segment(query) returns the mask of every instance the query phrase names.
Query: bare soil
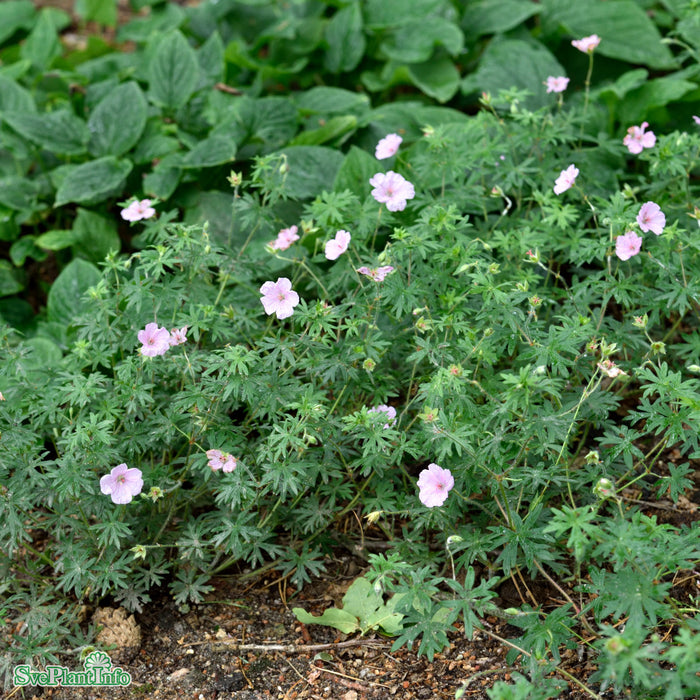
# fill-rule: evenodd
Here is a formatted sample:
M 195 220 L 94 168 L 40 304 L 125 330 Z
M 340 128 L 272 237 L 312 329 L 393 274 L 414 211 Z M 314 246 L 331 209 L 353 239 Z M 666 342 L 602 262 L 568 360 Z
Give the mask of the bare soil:
M 328 575 L 314 581 L 298 594 L 274 574 L 245 580 L 238 576 L 216 578 L 208 601 L 182 613 L 166 593 L 134 617 L 140 629 L 140 646 L 109 650 L 113 662 L 131 675 L 133 683 L 125 688 L 19 688 L 11 697 L 35 700 L 116 700 L 137 698 L 211 700 L 228 697 L 237 700 L 292 700 L 311 699 L 364 700 L 388 698 L 403 700 L 453 699 L 457 690 L 468 684 L 462 697 L 468 700 L 487 700 L 486 690 L 499 680 L 509 680 L 514 669 L 505 662 L 506 647 L 491 635 L 514 638 L 519 632 L 495 617 L 486 621 L 490 634 L 477 632 L 472 639 L 465 638 L 462 625 L 455 625 L 449 648 L 430 661 L 405 648 L 391 652 L 393 640 L 375 634 L 346 636 L 329 627 L 299 624 L 290 608 L 299 606 L 317 615 L 330 605 L 338 605 L 349 584 L 362 573 L 356 560 L 351 558 L 329 560 Z M 578 676 L 587 677 L 595 668 L 571 653 L 567 667 Z M 562 699 L 578 700 L 588 696 L 563 684 Z M 83 670 L 76 656 L 61 661 L 72 670 Z

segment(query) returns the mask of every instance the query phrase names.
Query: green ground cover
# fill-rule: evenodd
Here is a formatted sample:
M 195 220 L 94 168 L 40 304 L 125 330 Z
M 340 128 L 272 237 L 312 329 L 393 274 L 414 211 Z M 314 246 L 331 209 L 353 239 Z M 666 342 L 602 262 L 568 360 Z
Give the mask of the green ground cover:
M 691 502 L 698 492 L 700 385 L 699 89 L 700 9 L 696 2 L 431 0 L 350 2 L 225 0 L 194 5 L 134 2 L 145 13 L 118 27 L 114 42 L 90 34 L 80 46 L 67 43 L 68 14 L 23 0 L 0 3 L 0 312 L 3 358 L 0 368 L 0 607 L 11 633 L 0 661 L 5 672 L 21 661 L 41 668 L 68 647 L 78 654 L 92 643 L 75 622 L 80 605 L 109 596 L 132 611 L 143 609 L 155 587 L 166 586 L 182 607 L 202 599 L 212 576 L 237 565 L 273 567 L 299 588 L 320 570 L 350 516 L 392 541 L 390 553 L 370 556 L 371 566 L 344 606 L 323 620 L 363 632 L 377 627 L 432 658 L 460 619 L 468 634 L 489 614 L 505 616 L 522 634 L 509 642 L 524 674 L 515 686 L 495 685 L 492 698 L 556 698 L 568 673 L 559 666 L 564 648 L 586 647 L 599 666 L 587 692 L 671 699 L 699 694 L 700 535 Z M 505 580 L 547 582 L 559 600 L 500 610 L 493 590 Z M 115 22 L 114 2 L 86 0 L 75 5 L 82 19 Z M 663 519 L 643 506 L 664 501 L 684 518 Z

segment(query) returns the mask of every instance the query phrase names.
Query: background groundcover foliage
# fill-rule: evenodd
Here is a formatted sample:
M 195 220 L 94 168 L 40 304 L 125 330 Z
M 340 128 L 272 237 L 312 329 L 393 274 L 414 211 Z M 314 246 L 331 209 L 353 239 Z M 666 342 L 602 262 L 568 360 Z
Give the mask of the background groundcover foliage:
M 469 635 L 487 613 L 504 616 L 522 632 L 512 647 L 525 675 L 511 689 L 497 683 L 492 697 L 554 697 L 568 672 L 558 667 L 563 648 L 586 644 L 597 657 L 596 688 L 670 699 L 700 694 L 698 620 L 700 539 L 696 522 L 677 524 L 645 513 L 640 500 L 688 503 L 700 425 L 700 243 L 697 181 L 700 137 L 685 99 L 698 98 L 697 9 L 690 3 L 422 2 L 408 18 L 398 2 L 203 3 L 195 9 L 163 4 L 119 29 L 118 40 L 135 42 L 136 50 L 120 52 L 97 38 L 70 52 L 57 40 L 63 15 L 18 0 L 0 5 L 3 65 L 0 71 L 1 202 L 6 249 L 0 382 L 0 537 L 3 617 L 22 623 L 2 661 L 5 671 L 22 658 L 38 666 L 56 658 L 67 635 L 75 649 L 86 643 L 73 622 L 80 604 L 110 595 L 130 610 L 142 610 L 155 586 L 166 585 L 180 604 L 201 601 L 213 575 L 232 566 L 273 566 L 299 587 L 324 569 L 324 557 L 361 518 L 393 542 L 388 555 L 369 555 L 374 591 L 398 595 L 393 609 L 403 617 L 395 639 L 432 658 L 460 619 Z M 562 605 L 497 609 L 494 589 L 509 577 L 526 591 L 533 578 L 548 582 Z M 100 488 L 100 479 L 121 463 L 141 471 L 144 486 L 129 504 L 117 505 Z M 394 212 L 374 199 L 369 179 L 392 170 L 411 183 L 416 194 Z M 442 506 L 423 506 L 416 481 L 430 463 L 450 471 L 455 483 Z M 49 258 L 62 267 L 39 314 L 22 295 L 35 264 Z M 260 287 L 286 277 L 299 298 L 290 315 L 265 314 Z M 148 358 L 136 335 L 149 324 L 186 331 L 186 341 Z M 159 215 L 127 230 L 118 213 L 131 196 L 151 196 Z M 644 230 L 637 217 L 646 202 L 655 202 L 666 217 L 662 233 Z M 657 141 L 634 154 L 622 139 L 646 120 Z M 403 138 L 395 156 L 378 161 L 374 146 L 390 132 Z M 330 260 L 325 246 L 342 229 L 350 234 L 349 248 Z M 571 46 L 571 40 L 596 32 L 601 43 L 587 55 Z M 212 469 L 213 450 L 233 456 L 234 470 Z M 565 93 L 546 93 L 547 77 L 570 76 Z M 555 195 L 555 180 L 573 164 L 579 175 Z M 299 238 L 271 246 L 281 230 L 295 226 Z M 642 247 L 625 258 L 618 237 Z M 392 268 L 381 281 L 359 271 Z

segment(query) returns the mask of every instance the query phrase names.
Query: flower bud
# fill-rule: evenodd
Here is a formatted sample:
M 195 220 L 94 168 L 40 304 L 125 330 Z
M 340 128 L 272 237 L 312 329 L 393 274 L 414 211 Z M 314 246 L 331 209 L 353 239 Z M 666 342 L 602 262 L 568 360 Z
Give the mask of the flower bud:
M 605 648 L 610 654 L 615 656 L 623 652 L 629 645 L 621 636 L 617 636 L 607 640 L 605 643 Z
M 371 525 L 376 523 L 384 512 L 380 510 L 371 512 L 365 516 L 367 523 Z
M 601 499 L 604 499 L 612 497 L 615 495 L 615 491 L 613 482 L 606 478 L 601 478 L 594 487 L 593 491 L 596 496 Z
M 584 459 L 586 464 L 590 465 L 593 464 L 600 464 L 601 460 L 599 454 L 597 450 L 593 450 L 588 452 Z
M 425 407 L 422 413 L 420 413 L 418 417 L 423 421 L 427 423 L 432 423 L 437 421 L 438 417 L 439 409 L 435 408 Z
M 645 329 L 648 323 L 648 314 L 645 313 L 643 316 L 638 316 L 634 317 L 633 324 L 634 327 L 642 329 Z
M 147 552 L 146 548 L 142 545 L 136 545 L 129 550 L 134 554 L 134 559 L 139 559 L 145 560 Z
M 239 187 L 242 183 L 243 179 L 242 173 L 238 173 L 232 170 L 227 180 L 233 188 Z
M 154 502 L 165 496 L 161 488 L 156 486 L 152 486 L 148 494 L 144 494 L 145 497 L 150 498 Z
M 371 372 L 375 369 L 376 365 L 375 361 L 370 358 L 366 358 L 363 363 L 363 367 L 366 371 Z

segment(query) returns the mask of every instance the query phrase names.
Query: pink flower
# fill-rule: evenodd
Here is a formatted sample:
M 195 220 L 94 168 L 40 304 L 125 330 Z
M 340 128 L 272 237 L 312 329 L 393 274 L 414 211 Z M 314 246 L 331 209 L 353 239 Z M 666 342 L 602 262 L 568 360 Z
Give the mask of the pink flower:
M 647 232 L 651 230 L 655 235 L 660 235 L 663 231 L 666 221 L 665 216 L 656 203 L 650 201 L 642 205 L 640 209 L 636 220 L 643 232 Z
M 632 231 L 628 231 L 623 235 L 618 236 L 616 240 L 616 255 L 623 261 L 628 259 L 638 254 L 641 250 L 642 238 Z
M 694 120 L 695 124 L 700 126 L 700 117 L 693 115 L 692 118 Z
M 598 46 L 601 40 L 599 36 L 594 34 L 587 37 L 577 40 L 572 40 L 572 45 L 580 51 L 588 54 L 592 53 L 594 49 Z
M 261 286 L 260 291 L 263 295 L 261 301 L 267 315 L 276 314 L 278 319 L 284 319 L 293 315 L 293 309 L 299 302 L 299 296 L 291 287 L 291 281 L 287 278 L 278 278 L 276 282 L 268 281 Z
M 351 239 L 351 234 L 344 230 L 338 230 L 334 239 L 329 240 L 325 245 L 325 257 L 330 260 L 335 260 L 346 251 Z
M 132 498 L 140 493 L 143 487 L 142 472 L 136 468 L 127 468 L 127 464 L 123 463 L 111 469 L 111 473 L 100 478 L 100 488 L 102 493 L 106 495 L 111 495 L 112 502 L 116 504 L 126 504 L 131 502 Z
M 396 416 L 396 410 L 394 407 L 386 405 L 379 405 L 368 410 L 368 413 L 381 413 L 385 414 L 388 418 L 388 422 L 384 424 L 383 428 L 386 429 L 390 428 L 390 425 L 395 422 Z
M 206 450 L 206 455 L 209 459 L 208 464 L 214 471 L 221 469 L 223 472 L 228 473 L 232 472 L 237 466 L 237 461 L 232 455 L 215 449 Z
M 143 219 L 148 219 L 155 215 L 155 209 L 151 205 L 151 199 L 145 199 L 140 201 L 135 200 L 121 211 L 121 217 L 125 220 L 133 222 Z
M 420 501 L 427 507 L 431 508 L 437 506 L 442 506 L 446 499 L 450 490 L 454 485 L 454 479 L 448 469 L 444 469 L 432 462 L 427 469 L 421 471 L 417 484 L 420 490 L 419 497 Z
M 274 250 L 278 250 L 283 251 L 290 247 L 295 241 L 299 240 L 299 236 L 297 234 L 298 228 L 295 224 L 289 228 L 280 230 L 276 240 L 270 243 L 270 247 Z
M 389 158 L 395 155 L 403 139 L 399 135 L 392 133 L 379 141 L 376 147 L 375 153 L 375 157 L 380 160 Z
M 656 135 L 651 131 L 644 133 L 649 122 L 643 122 L 641 126 L 631 126 L 627 131 L 627 135 L 623 138 L 623 143 L 632 154 L 640 154 L 644 148 L 650 148 L 654 146 L 656 142 Z
M 562 170 L 559 177 L 556 179 L 553 191 L 558 195 L 571 188 L 574 184 L 579 172 L 579 171 L 572 163 L 566 170 Z
M 405 209 L 407 201 L 415 196 L 414 186 L 400 175 L 392 171 L 388 171 L 386 174 L 378 173 L 368 181 L 374 188 L 371 193 L 377 202 L 382 203 L 386 203 L 388 210 L 393 212 Z
M 170 332 L 169 343 L 170 346 L 173 346 L 185 343 L 187 339 L 186 335 L 188 327 L 186 325 L 180 329 L 175 328 Z
M 142 344 L 142 348 L 140 348 L 140 353 L 145 356 L 153 357 L 158 355 L 162 355 L 170 348 L 170 333 L 164 328 L 159 328 L 156 323 L 148 323 L 144 330 L 139 331 L 137 335 L 138 339 Z
M 618 367 L 611 361 L 608 359 L 606 359 L 601 362 L 597 363 L 597 367 L 605 374 L 610 378 L 614 378 L 620 375 L 626 375 L 627 373 L 622 370 Z
M 355 270 L 359 273 L 363 274 L 372 278 L 376 282 L 382 282 L 388 274 L 389 274 L 395 270 L 392 266 L 385 266 L 377 268 L 370 269 L 364 266 Z
M 562 76 L 558 77 L 548 76 L 546 83 L 547 88 L 546 92 L 549 93 L 553 92 L 556 93 L 560 93 L 567 89 L 570 78 Z

